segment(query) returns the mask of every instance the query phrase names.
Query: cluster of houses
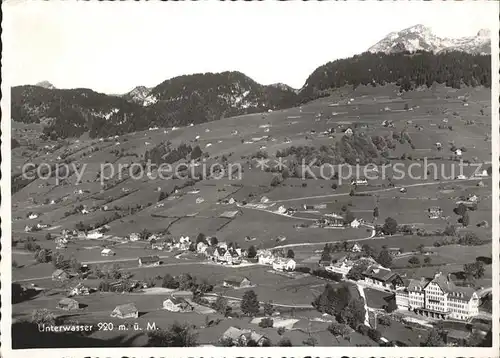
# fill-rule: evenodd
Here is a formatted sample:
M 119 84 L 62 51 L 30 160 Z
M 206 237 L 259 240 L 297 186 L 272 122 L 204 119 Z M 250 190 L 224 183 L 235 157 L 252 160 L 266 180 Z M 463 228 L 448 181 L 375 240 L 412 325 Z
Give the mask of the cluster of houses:
M 453 319 L 467 321 L 478 315 L 479 298 L 476 291 L 470 287 L 466 287 L 456 286 L 449 276 L 441 273 L 437 272 L 432 279 L 424 278 L 410 280 L 407 286 L 398 287 L 396 290 L 396 302 L 398 309 L 412 311 L 422 316 L 437 319 Z
M 292 258 L 286 258 L 281 256 L 277 251 L 267 250 L 258 250 L 257 253 L 258 263 L 264 265 L 271 265 L 275 271 L 294 271 L 296 267 L 296 261 Z

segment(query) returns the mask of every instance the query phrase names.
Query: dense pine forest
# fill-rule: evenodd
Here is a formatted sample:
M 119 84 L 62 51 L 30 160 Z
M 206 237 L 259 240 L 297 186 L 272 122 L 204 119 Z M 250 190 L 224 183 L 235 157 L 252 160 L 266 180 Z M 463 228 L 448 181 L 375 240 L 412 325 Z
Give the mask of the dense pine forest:
M 306 102 L 322 96 L 328 95 L 328 90 L 348 85 L 356 86 L 363 85 L 383 85 L 387 83 L 395 83 L 401 87 L 401 91 L 408 91 L 420 86 L 425 85 L 429 87 L 435 82 L 459 89 L 460 85 L 475 86 L 481 85 L 491 87 L 491 56 L 469 54 L 462 52 L 451 52 L 435 54 L 421 51 L 415 53 L 404 52 L 391 54 L 375 53 L 377 54 L 367 52 L 347 59 L 343 59 L 330 62 L 318 68 L 309 76 L 304 87 L 300 93 L 301 102 Z

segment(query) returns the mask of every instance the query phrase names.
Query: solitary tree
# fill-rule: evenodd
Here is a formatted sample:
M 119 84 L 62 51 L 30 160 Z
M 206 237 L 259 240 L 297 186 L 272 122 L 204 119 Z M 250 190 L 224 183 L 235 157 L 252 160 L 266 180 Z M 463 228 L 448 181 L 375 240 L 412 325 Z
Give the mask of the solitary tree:
M 292 260 L 295 256 L 294 251 L 291 249 L 289 249 L 287 253 L 287 258 L 292 258 Z
M 470 220 L 468 212 L 465 212 L 462 216 L 461 221 L 463 226 L 466 227 L 469 225 L 470 221 Z
M 373 216 L 375 220 L 379 217 L 379 208 L 377 207 L 375 207 L 373 211 Z
M 291 347 L 292 345 L 292 344 L 289 338 L 283 338 L 279 341 L 278 342 L 278 346 L 285 347 Z
M 382 230 L 385 234 L 390 235 L 392 235 L 396 233 L 397 231 L 397 221 L 394 219 L 390 217 L 387 217 L 384 224 Z
M 33 323 L 40 325 L 42 324 L 45 325 L 54 325 L 55 323 L 55 318 L 54 314 L 49 311 L 48 309 L 43 308 L 41 309 L 36 309 L 32 311 L 31 319 Z
M 254 258 L 257 254 L 257 252 L 254 246 L 252 245 L 251 245 L 248 250 L 247 256 L 249 257 L 247 258 Z
M 481 261 L 476 261 L 473 263 L 465 264 L 463 268 L 464 273 L 467 277 L 472 278 L 478 279 L 484 276 L 485 271 L 483 262 Z
M 200 158 L 202 155 L 203 154 L 201 148 L 197 145 L 198 146 L 194 147 L 191 153 L 191 159 L 194 160 Z
M 387 268 L 389 268 L 392 264 L 392 258 L 388 250 L 385 249 L 381 251 L 377 259 L 377 262 L 381 265 Z
M 260 308 L 259 306 L 259 302 L 256 294 L 253 290 L 249 290 L 244 293 L 241 303 L 241 306 L 240 306 L 243 313 L 249 316 L 254 316 L 258 314 Z
M 430 264 L 432 260 L 431 261 L 431 257 L 428 256 L 424 258 L 424 262 L 427 266 L 428 265 Z
M 264 302 L 263 309 L 265 315 L 270 316 L 274 313 L 275 310 L 273 304 L 272 306 L 272 301 L 269 301 L 265 303 Z
M 214 309 L 221 314 L 225 316 L 229 315 L 232 309 L 231 308 L 228 304 L 228 300 L 226 298 L 219 296 L 216 300 L 214 304 Z
M 467 206 L 464 204 L 462 203 L 461 202 L 455 210 L 456 214 L 462 216 L 467 212 Z
M 408 261 L 409 263 L 413 265 L 417 265 L 420 264 L 420 261 L 418 257 L 416 256 L 412 256 Z

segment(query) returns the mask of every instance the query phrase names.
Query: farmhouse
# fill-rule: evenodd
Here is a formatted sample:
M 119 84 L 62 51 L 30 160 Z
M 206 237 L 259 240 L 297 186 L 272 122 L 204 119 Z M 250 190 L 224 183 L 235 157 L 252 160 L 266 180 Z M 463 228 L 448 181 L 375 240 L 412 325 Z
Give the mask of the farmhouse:
M 79 309 L 79 304 L 76 300 L 69 298 L 62 298 L 58 303 L 57 308 L 60 309 L 68 311 L 72 310 L 76 310 Z
M 348 260 L 340 260 L 335 263 L 325 267 L 325 270 L 331 272 L 340 274 L 344 277 L 349 273 L 352 268 L 353 268 L 354 264 L 352 261 Z
M 106 248 L 101 251 L 101 256 L 114 256 L 115 254 L 115 252 L 108 248 Z
M 124 304 L 116 306 L 116 308 L 112 311 L 111 316 L 112 317 L 123 319 L 132 318 L 138 318 L 139 313 L 134 303 L 127 303 L 129 304 Z
M 85 295 L 89 295 L 90 293 L 90 288 L 89 288 L 81 283 L 81 282 L 71 289 L 68 295 L 71 297 L 72 296 Z
M 353 135 L 353 130 L 351 128 L 347 128 L 344 132 L 345 135 L 349 136 Z
M 296 264 L 296 263 L 293 259 L 289 258 L 277 258 L 273 263 L 272 265 L 274 270 L 279 271 L 291 271 L 295 270 Z
M 269 250 L 258 250 L 257 255 L 259 264 L 270 265 L 274 262 L 275 258 L 271 251 Z
M 202 254 L 207 250 L 208 246 L 208 245 L 203 242 L 198 242 L 197 246 L 196 247 L 196 251 L 201 254 Z
M 267 196 L 263 196 L 260 201 L 261 203 L 265 203 L 269 202 L 269 198 Z
M 103 237 L 103 235 L 100 231 L 96 230 L 95 230 L 88 232 L 86 236 L 88 240 L 89 239 L 98 239 Z
M 374 286 L 391 289 L 393 289 L 399 286 L 403 286 L 403 282 L 400 276 L 396 273 L 388 269 L 382 267 L 379 265 L 375 264 L 368 267 L 362 274 L 364 277 L 364 282 L 369 285 Z
M 223 261 L 229 264 L 239 264 L 241 263 L 241 259 L 240 255 L 236 249 L 230 248 L 225 252 L 224 256 L 224 260 Z
M 354 243 L 350 249 L 351 252 L 358 253 L 362 251 L 362 247 L 357 243 Z
M 233 344 L 237 345 L 246 346 L 249 340 L 253 340 L 258 346 L 262 346 L 266 340 L 268 340 L 265 336 L 258 333 L 254 331 L 247 329 L 244 330 L 231 326 L 224 332 L 221 338 L 227 340 L 231 340 Z
M 34 227 L 30 225 L 26 225 L 24 231 L 27 232 L 32 232 L 34 229 Z
M 65 281 L 69 279 L 69 274 L 66 272 L 60 269 L 58 269 L 54 271 L 52 275 L 52 280 L 55 281 Z
M 441 319 L 451 318 L 459 320 L 468 320 L 473 317 L 478 315 L 479 297 L 473 288 L 456 286 L 448 276 L 444 275 L 440 272 L 437 272 L 432 279 L 422 278 L 419 280 L 411 280 L 406 288 L 403 288 L 396 291 L 396 301 L 398 308 L 410 310 L 426 317 Z
M 141 240 L 140 239 L 140 235 L 137 233 L 131 233 L 129 236 L 129 241 L 133 242 Z
M 160 260 L 159 256 L 147 256 L 145 257 L 141 257 L 137 260 L 139 261 L 139 266 L 159 266 L 160 264 Z
M 359 228 L 360 224 L 360 221 L 358 219 L 354 219 L 350 224 L 351 228 Z
M 172 296 L 168 298 L 163 302 L 163 309 L 165 309 L 172 312 L 188 312 L 193 311 L 194 307 L 188 302 L 184 299 L 180 297 L 176 297 Z
M 28 217 L 30 219 L 34 219 L 38 218 L 38 214 L 34 213 L 30 213 Z
M 242 288 L 244 288 L 252 286 L 251 282 L 248 278 L 244 277 L 229 277 L 223 280 L 223 287 Z

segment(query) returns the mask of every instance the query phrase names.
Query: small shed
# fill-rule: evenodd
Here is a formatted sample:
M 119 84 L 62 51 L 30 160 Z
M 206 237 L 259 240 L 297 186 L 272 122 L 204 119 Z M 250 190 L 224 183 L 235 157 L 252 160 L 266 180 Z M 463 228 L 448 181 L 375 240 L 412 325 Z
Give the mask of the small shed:
M 57 308 L 63 310 L 69 311 L 71 310 L 75 310 L 79 309 L 79 304 L 76 300 L 69 298 L 62 298 L 58 303 Z

